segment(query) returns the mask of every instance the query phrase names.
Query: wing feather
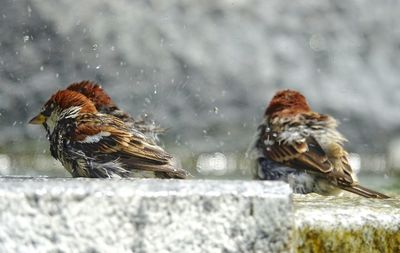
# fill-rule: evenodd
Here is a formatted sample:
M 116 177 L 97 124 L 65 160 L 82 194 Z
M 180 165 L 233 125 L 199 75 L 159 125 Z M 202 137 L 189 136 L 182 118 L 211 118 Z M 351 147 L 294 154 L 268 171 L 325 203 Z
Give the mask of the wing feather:
M 297 168 L 314 173 L 320 173 L 324 174 L 329 173 L 333 170 L 333 166 L 325 152 L 313 136 L 309 134 L 303 136 L 299 135 L 296 139 L 290 142 L 282 141 L 279 138 L 279 134 L 265 131 L 261 139 L 264 140 L 270 140 L 266 142 L 262 141 L 258 144 L 262 149 L 266 157 L 274 161 L 279 162 L 292 167 Z M 268 145 L 264 143 L 270 143 Z
M 147 139 L 147 137 L 138 131 L 137 132 L 128 127 L 119 119 L 110 115 L 100 114 L 82 114 L 72 139 L 78 148 L 85 151 L 87 157 L 92 157 L 96 160 L 105 162 L 112 161 L 117 161 L 124 165 L 128 169 L 135 169 L 166 173 L 171 177 L 185 178 L 186 171 L 177 167 L 173 161 L 173 157 L 163 149 Z M 101 133 L 110 133 L 104 134 L 99 138 L 92 138 L 92 140 L 97 140 L 97 142 L 89 143 L 84 141 L 87 136 L 100 136 Z

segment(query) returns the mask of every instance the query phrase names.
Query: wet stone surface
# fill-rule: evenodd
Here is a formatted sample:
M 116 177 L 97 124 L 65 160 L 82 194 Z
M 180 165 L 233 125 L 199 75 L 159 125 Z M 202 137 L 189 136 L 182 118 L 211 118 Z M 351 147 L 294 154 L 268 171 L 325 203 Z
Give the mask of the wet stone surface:
M 400 252 L 400 200 L 399 196 L 395 196 L 389 199 L 381 200 L 367 199 L 353 196 L 345 197 L 327 197 L 311 194 L 305 196 L 296 194 L 293 198 L 293 202 L 295 211 L 295 223 L 297 247 L 297 252 Z
M 386 200 L 372 200 L 350 195 L 339 197 L 326 197 L 313 194 L 305 195 L 292 195 L 287 185 L 279 182 L 203 180 L 162 180 L 148 179 L 116 180 L 41 178 L 0 178 L 0 252 L 297 252 L 400 252 L 400 198 L 396 196 Z
M 285 252 L 291 249 L 293 216 L 290 200 L 290 191 L 287 185 L 277 182 L 178 180 L 118 180 L 31 178 L 0 178 L 0 222 L 2 226 L 0 233 L 0 252 L 17 252 Z

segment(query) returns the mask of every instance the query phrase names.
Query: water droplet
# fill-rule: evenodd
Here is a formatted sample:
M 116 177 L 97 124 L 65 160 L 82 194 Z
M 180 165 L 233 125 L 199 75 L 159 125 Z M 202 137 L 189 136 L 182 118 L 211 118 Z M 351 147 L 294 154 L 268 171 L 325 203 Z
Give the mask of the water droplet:
M 219 108 L 218 107 L 214 107 L 213 111 L 214 111 L 215 114 L 218 114 L 219 110 Z
M 59 78 L 59 73 L 56 73 L 56 78 Z
M 277 133 L 273 133 L 272 135 L 273 137 L 277 137 Z
M 44 70 L 44 66 L 42 66 L 44 65 L 40 66 L 40 71 L 43 71 Z
M 98 49 L 98 45 L 97 44 L 93 44 L 92 47 L 93 52 L 94 51 Z
M 268 126 L 265 130 L 265 132 L 270 132 L 271 130 Z
M 96 67 L 97 70 L 101 68 L 101 65 L 99 65 L 97 66 Z
M 271 148 L 270 147 L 266 147 L 267 152 L 268 151 L 271 151 Z
M 25 35 L 23 38 L 24 43 L 27 43 L 25 42 L 29 41 L 30 38 L 29 35 Z
M 268 139 L 264 140 L 264 144 L 267 146 L 271 146 L 275 143 L 272 139 L 271 141 L 268 137 Z

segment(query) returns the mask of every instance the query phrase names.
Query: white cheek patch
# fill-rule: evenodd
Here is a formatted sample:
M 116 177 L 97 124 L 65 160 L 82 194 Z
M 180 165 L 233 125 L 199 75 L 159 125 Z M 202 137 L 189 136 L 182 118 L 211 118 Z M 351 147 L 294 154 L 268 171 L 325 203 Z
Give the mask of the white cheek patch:
M 84 140 L 83 140 L 79 142 L 86 143 L 96 143 L 98 142 L 104 137 L 110 136 L 112 134 L 109 132 L 99 132 L 98 134 L 89 136 L 86 136 Z
M 53 111 L 50 116 L 46 119 L 46 123 L 49 129 L 50 133 L 51 134 L 52 134 L 56 126 L 58 120 L 59 114 L 58 115 L 57 111 Z

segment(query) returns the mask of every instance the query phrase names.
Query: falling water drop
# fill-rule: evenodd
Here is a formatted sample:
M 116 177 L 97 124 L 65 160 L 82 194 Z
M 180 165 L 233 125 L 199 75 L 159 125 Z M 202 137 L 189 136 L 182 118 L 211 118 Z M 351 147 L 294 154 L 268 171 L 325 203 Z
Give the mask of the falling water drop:
M 214 110 L 214 114 L 218 114 L 219 112 L 219 108 L 218 107 L 214 107 L 213 112 Z

